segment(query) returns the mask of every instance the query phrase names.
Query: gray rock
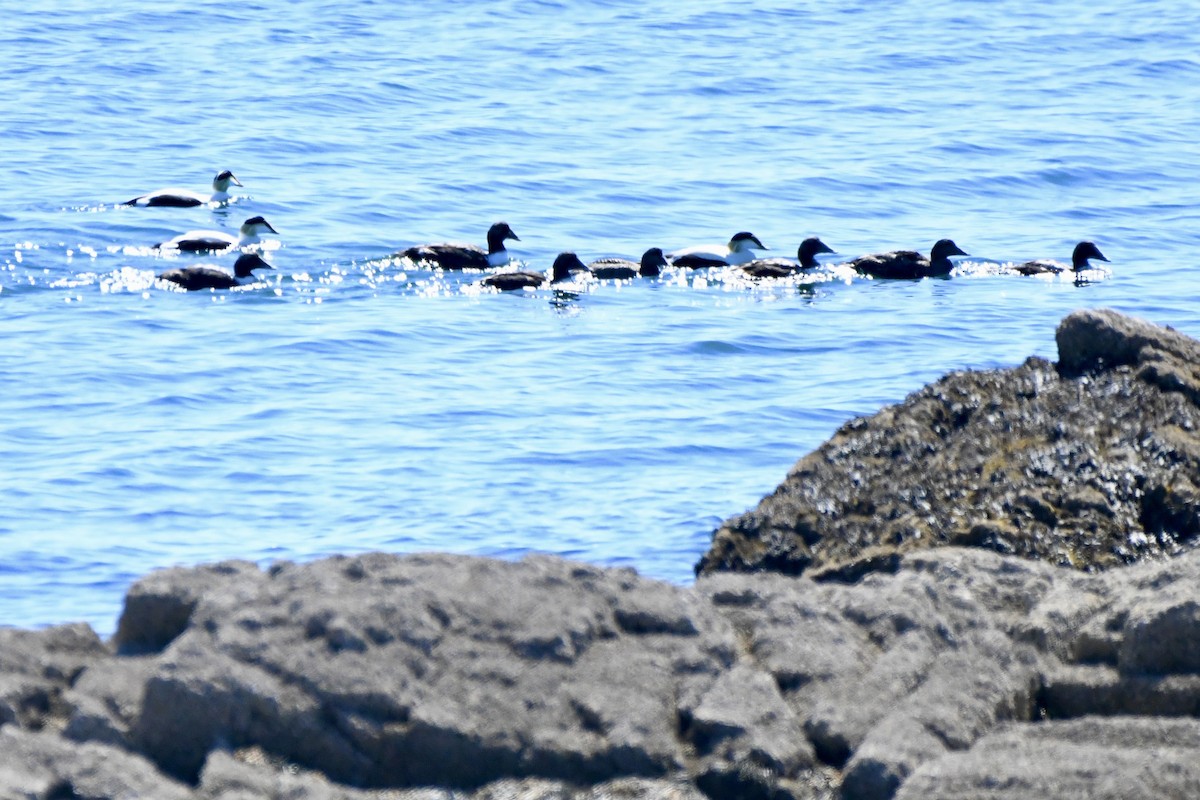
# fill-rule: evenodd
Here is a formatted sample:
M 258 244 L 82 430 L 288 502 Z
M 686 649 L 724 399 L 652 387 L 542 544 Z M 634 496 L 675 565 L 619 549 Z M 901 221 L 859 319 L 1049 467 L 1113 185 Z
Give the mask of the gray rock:
M 51 627 L 37 632 L 0 628 L 0 725 L 11 724 L 34 730 L 46 728 L 61 729 L 72 712 L 71 704 L 64 699 L 64 693 L 86 667 L 107 657 L 110 653 L 90 626 L 81 623 Z
M 1200 674 L 1196 661 L 1196 607 L 1200 560 L 1191 553 L 1175 559 L 1128 568 L 1105 576 L 1074 575 L 1058 581 L 1058 585 L 1014 631 L 1015 636 L 1036 643 L 1055 659 L 1047 659 L 1042 677 L 1041 701 L 1047 716 L 1058 719 L 1097 715 L 1200 716 Z
M 529 559 L 518 564 L 444 556 L 394 557 L 373 555 L 278 567 L 267 577 L 199 596 L 185 631 L 163 652 L 157 671 L 149 678 L 135 732 L 138 746 L 174 775 L 194 777 L 213 748 L 259 744 L 274 755 L 351 785 L 476 787 L 504 777 L 541 776 L 594 783 L 622 776 L 662 776 L 684 768 L 687 745 L 679 740 L 676 698 L 682 691 L 712 683 L 737 657 L 734 633 L 711 607 L 689 594 L 624 571 L 607 571 L 552 559 Z M 155 577 L 155 594 L 169 599 L 171 593 L 162 575 Z M 193 583 L 183 575 L 181 593 L 190 594 Z
M 1160 602 L 1133 610 L 1125 622 L 1123 639 L 1118 655 L 1118 663 L 1123 671 L 1137 673 L 1145 672 L 1159 674 L 1186 673 L 1200 677 L 1200 598 L 1193 598 L 1167 603 Z
M 200 775 L 197 793 L 207 800 L 370 800 L 378 797 L 378 793 L 358 790 L 331 782 L 322 774 L 301 769 L 273 759 L 259 748 L 248 748 L 240 751 L 216 750 L 209 756 Z M 455 800 L 449 791 L 432 789 L 425 792 L 414 792 L 412 797 L 404 800 Z
M 898 791 L 896 800 L 948 800 L 968 797 L 983 800 L 1026 800 L 1030 798 L 1094 798 L 1098 800 L 1180 800 L 1200 796 L 1200 723 L 1196 720 L 1171 720 L 1132 718 L 1088 718 L 1066 722 L 1014 725 L 981 740 L 968 751 L 952 753 L 921 766 Z
M 1125 675 L 1107 666 L 1072 665 L 1051 668 L 1043 678 L 1042 701 L 1047 714 L 1053 718 L 1071 718 L 1094 714 L 1111 715 L 1200 716 L 1200 675 Z
M 29 631 L 0 627 L 0 672 L 22 674 L 39 677 L 62 684 L 68 683 L 86 666 L 108 656 L 110 652 L 91 627 L 83 623 L 76 623 L 50 627 L 39 631 Z
M 19 674 L 0 674 L 0 725 L 14 723 L 23 727 L 39 729 L 48 722 L 54 700 L 59 690 L 51 681 Z
M 246 561 L 229 561 L 190 569 L 179 568 L 157 572 L 140 580 L 127 592 L 124 607 L 113 642 L 120 652 L 127 655 L 160 652 L 187 628 L 198 599 L 202 596 L 226 586 L 240 586 L 260 576 L 257 565 Z
M 0 798 L 154 798 L 158 800 L 197 800 L 186 786 L 165 777 L 146 759 L 119 749 L 100 744 L 71 742 L 49 732 L 32 732 L 7 725 L 0 728 Z
M 681 711 L 685 716 L 685 731 L 700 753 L 720 753 L 725 761 L 741 765 L 752 764 L 780 777 L 794 777 L 813 766 L 815 758 L 798 717 L 784 699 L 777 685 L 768 673 L 748 664 L 733 667 L 710 685 L 695 699 L 681 703 Z
M 583 788 L 559 781 L 532 778 L 523 780 L 505 779 L 488 784 L 470 794 L 431 787 L 402 790 L 358 790 L 330 782 L 323 775 L 273 760 L 259 748 L 251 748 L 235 752 L 217 751 L 210 756 L 201 775 L 197 793 L 205 800 L 523 800 L 705 800 L 704 796 L 687 782 L 643 779 L 621 779 Z
M 987 553 L 948 549 L 905 561 L 896 575 L 872 575 L 853 585 L 816 583 L 810 580 L 719 574 L 699 580 L 696 587 L 729 613 L 746 637 L 758 664 L 788 689 L 787 696 L 822 761 L 844 769 L 843 797 L 889 798 L 912 770 L 924 762 L 968 746 L 1005 720 L 1028 720 L 1033 715 L 1039 663 L 1035 650 L 1005 633 L 1051 584 L 1043 575 L 1047 568 L 1018 570 L 1028 579 L 1019 591 L 1003 558 Z
M 70 689 L 63 693 L 63 700 L 72 709 L 62 735 L 78 741 L 94 741 L 134 749 L 134 744 L 130 738 L 130 729 L 140 716 L 147 682 L 159 665 L 150 657 L 121 657 L 93 663 L 82 671 Z
M 981 770 L 994 758 L 997 777 L 1036 756 L 1036 746 L 995 737 L 1104 716 L 1153 718 L 1147 724 L 1191 723 L 1200 713 L 1200 675 L 1193 670 L 1194 599 L 1200 592 L 1200 552 L 1094 575 L 980 550 L 946 547 L 902 554 L 891 572 L 868 572 L 852 583 L 768 574 L 716 573 L 686 589 L 640 578 L 628 570 L 599 569 L 545 557 L 513 563 L 458 556 L 359 556 L 250 572 L 197 589 L 214 571 L 172 570 L 147 577 L 159 602 L 140 605 L 140 613 L 173 615 L 190 603 L 185 625 L 160 652 L 132 657 L 84 646 L 65 669 L 62 652 L 43 645 L 57 634 L 29 633 L 8 655 L 0 695 L 19 699 L 30 680 L 47 682 L 58 711 L 14 701 L 5 731 L 64 730 L 65 735 L 26 740 L 26 750 L 44 750 L 34 772 L 0 754 L 0 767 L 60 792 L 78 748 L 145 756 L 163 773 L 198 783 L 198 797 L 359 798 L 384 789 L 417 798 L 528 796 L 573 798 L 704 794 L 707 798 L 891 798 L 917 781 L 987 781 Z M 1114 758 L 1095 779 L 1119 787 L 1145 779 L 1136 759 Z M 1151 785 L 1166 796 L 1189 790 L 1190 771 L 1166 771 Z M 1067 736 L 1046 745 L 1047 753 L 1096 757 Z M 1071 797 L 1088 773 L 1065 771 L 1059 795 Z M 165 620 L 140 620 L 125 611 L 132 630 L 167 630 Z M 62 686 L 39 676 L 74 673 Z
M 890 798 L 910 774 L 922 764 L 951 752 L 968 748 L 1002 722 L 1032 718 L 1038 680 L 1032 655 L 998 633 L 975 639 L 971 644 L 938 657 L 917 689 L 903 699 L 873 727 L 846 766 L 842 791 L 846 798 Z
M 1200 535 L 1200 345 L 1179 333 L 1109 311 L 1079 311 L 1065 318 L 1058 331 L 1059 366 L 1035 357 L 1012 369 L 953 373 L 868 418 L 847 422 L 830 440 L 797 463 L 780 486 L 754 509 L 729 520 L 715 532 L 712 546 L 697 565 L 698 574 L 724 570 L 767 570 L 795 574 L 810 570 L 833 579 L 895 568 L 897 553 L 950 544 L 984 548 L 1080 569 L 1106 568 L 1181 551 Z
M 1056 332 L 1060 366 L 1064 373 L 1074 375 L 1110 369 L 1120 366 L 1137 366 L 1143 368 L 1150 364 L 1163 375 L 1168 371 L 1163 365 L 1170 364 L 1191 376 L 1200 364 L 1200 344 L 1195 340 L 1168 327 L 1150 325 L 1144 321 L 1109 310 L 1080 310 L 1065 318 Z M 1192 395 L 1193 401 L 1200 399 L 1200 395 Z

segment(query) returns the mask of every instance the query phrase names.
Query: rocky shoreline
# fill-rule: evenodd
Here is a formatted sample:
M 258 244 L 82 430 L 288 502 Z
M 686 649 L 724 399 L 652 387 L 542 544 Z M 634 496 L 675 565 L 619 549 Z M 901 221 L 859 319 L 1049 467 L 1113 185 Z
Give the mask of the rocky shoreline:
M 1016 369 L 950 375 L 869 419 L 854 420 L 798 465 L 761 506 L 722 525 L 690 588 L 545 556 L 507 562 L 465 556 L 368 554 L 260 569 L 245 561 L 155 572 L 133 585 L 111 642 L 81 623 L 36 631 L 0 629 L 0 798 L 187 798 L 194 800 L 405 798 L 877 798 L 1200 797 L 1200 550 L 1196 550 L 1200 344 L 1171 331 L 1109 312 L 1076 312 L 1059 327 L 1059 364 L 1032 359 Z
M 954 372 L 870 417 L 854 419 L 795 465 L 783 483 L 754 509 L 725 522 L 697 567 L 698 574 L 719 570 L 771 570 L 791 574 L 870 570 L 909 550 L 951 544 L 984 548 L 1079 569 L 1102 569 L 1185 551 L 1200 534 L 1200 405 L 1200 343 L 1178 333 L 1108 311 L 1086 311 L 1069 315 L 1057 329 L 1058 364 L 1034 357 L 1014 369 Z

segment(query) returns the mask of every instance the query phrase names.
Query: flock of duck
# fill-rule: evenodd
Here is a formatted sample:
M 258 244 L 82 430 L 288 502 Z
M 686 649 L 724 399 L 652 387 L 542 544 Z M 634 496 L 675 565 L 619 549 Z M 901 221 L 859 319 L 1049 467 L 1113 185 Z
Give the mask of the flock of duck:
M 688 269 L 728 267 L 750 281 L 789 278 L 824 266 L 816 256 L 836 253 L 816 236 L 805 239 L 799 246 L 796 259 L 757 257 L 757 251 L 768 250 L 754 234 L 744 231 L 735 234 L 726 245 L 699 245 L 666 253 L 659 247 L 648 248 L 638 262 L 619 258 L 603 258 L 586 264 L 573 252 L 559 253 L 548 273 L 520 270 L 494 272 L 480 280 L 480 285 L 501 291 L 536 288 L 584 277 L 621 280 L 657 276 L 667 267 Z M 239 252 L 232 274 L 216 267 L 198 265 L 170 269 L 156 276 L 185 290 L 224 289 L 255 281 L 253 270 L 274 268 L 260 253 L 264 235 L 278 233 L 261 215 L 245 219 L 236 237 L 221 230 L 191 230 L 153 246 L 158 251 L 213 254 Z M 506 222 L 497 222 L 488 229 L 485 248 L 470 244 L 442 243 L 411 246 L 390 256 L 444 271 L 489 270 L 506 267 L 511 261 L 505 242 L 521 240 Z M 969 255 L 950 239 L 935 242 L 928 256 L 915 251 L 901 250 L 858 257 L 843 263 L 859 274 L 882 279 L 916 279 L 948 276 L 954 267 L 951 257 Z M 213 178 L 211 195 L 172 187 L 136 197 L 121 205 L 144 207 L 190 207 L 230 203 L 230 187 L 244 185 L 227 169 Z M 1070 265 L 1050 260 L 1034 260 L 1010 266 L 1012 271 L 1021 275 L 1073 272 L 1077 278 L 1090 267 L 1090 259 L 1109 261 L 1092 241 L 1082 241 L 1074 248 Z

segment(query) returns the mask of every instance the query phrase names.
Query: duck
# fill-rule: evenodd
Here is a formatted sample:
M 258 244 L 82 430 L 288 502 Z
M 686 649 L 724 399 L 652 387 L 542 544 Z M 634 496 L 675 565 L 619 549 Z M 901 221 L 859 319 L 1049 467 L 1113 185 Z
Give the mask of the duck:
M 136 197 L 121 204 L 125 206 L 158 207 L 192 207 L 207 204 L 219 204 L 228 202 L 231 198 L 228 190 L 232 186 L 242 187 L 243 185 L 230 170 L 223 170 L 217 174 L 212 183 L 213 194 L 205 195 L 191 190 L 171 187 L 162 189 Z
M 590 272 L 574 252 L 563 252 L 558 255 L 552 265 L 550 275 L 538 272 L 518 271 L 497 273 L 483 279 L 480 284 L 503 291 L 510 291 L 528 288 L 535 288 L 568 280 L 577 272 Z
M 416 262 L 429 262 L 444 270 L 464 270 L 468 269 L 485 270 L 491 267 L 503 266 L 509 262 L 509 256 L 504 244 L 506 240 L 521 241 L 506 222 L 498 222 L 490 226 L 487 235 L 487 252 L 475 245 L 452 243 L 429 244 L 410 247 L 395 255 Z
M 1109 261 L 1092 241 L 1080 241 L 1073 250 L 1070 269 L 1077 274 L 1090 268 L 1089 259 L 1095 259 L 1107 262 Z M 1013 269 L 1021 275 L 1032 275 L 1050 273 L 1060 273 L 1067 269 L 1066 265 L 1047 259 L 1039 259 L 1016 265 Z
M 187 291 L 210 289 L 227 289 L 253 282 L 253 269 L 273 269 L 275 268 L 257 253 L 243 253 L 235 262 L 233 276 L 223 270 L 201 265 L 170 269 L 158 275 L 157 279 L 176 284 Z
M 208 230 L 195 230 L 186 232 L 153 247 L 160 250 L 175 250 L 183 252 L 223 252 L 234 248 L 239 249 L 260 243 L 262 235 L 266 233 L 279 234 L 262 216 L 255 216 L 247 219 L 240 227 L 238 238 L 224 231 Z
M 754 250 L 769 250 L 756 236 L 749 232 L 743 231 L 735 234 L 726 245 L 702 245 L 685 248 L 674 252 L 668 255 L 672 265 L 679 267 L 694 268 L 743 264 L 754 259 Z
M 752 278 L 784 278 L 792 275 L 799 270 L 815 268 L 821 266 L 815 256 L 824 253 L 835 254 L 836 252 L 817 237 L 808 237 L 800 245 L 797 252 L 798 264 L 787 259 L 756 259 L 740 266 L 737 270 Z
M 926 277 L 944 277 L 949 275 L 954 265 L 949 256 L 969 256 L 950 239 L 940 239 L 934 245 L 928 259 L 914 251 L 896 251 L 859 257 L 848 263 L 857 271 L 876 278 L 897 279 L 918 279 Z
M 642 256 L 640 262 L 619 258 L 602 258 L 591 262 L 587 267 L 596 278 L 620 280 L 631 279 L 638 277 L 654 277 L 660 275 L 662 268 L 667 267 L 668 263 L 662 249 L 657 247 L 653 247 L 646 250 Z

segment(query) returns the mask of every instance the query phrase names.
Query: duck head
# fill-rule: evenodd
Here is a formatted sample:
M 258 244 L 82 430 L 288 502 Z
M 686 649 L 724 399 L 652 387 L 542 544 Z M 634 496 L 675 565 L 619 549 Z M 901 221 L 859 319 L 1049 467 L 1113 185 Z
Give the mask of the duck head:
M 240 231 L 244 235 L 258 235 L 267 232 L 278 235 L 278 232 L 261 216 L 256 216 L 246 220 L 242 225 Z
M 967 256 L 969 254 L 962 250 L 951 239 L 941 239 L 936 242 L 931 251 L 930 262 L 936 262 L 954 256 Z
M 551 273 L 551 281 L 552 283 L 566 280 L 570 278 L 572 273 L 578 271 L 589 272 L 588 268 L 578 257 L 575 252 L 561 252 L 555 259 L 552 266 Z
M 809 237 L 802 241 L 798 249 L 798 258 L 802 267 L 813 267 L 818 265 L 815 256 L 822 253 L 835 254 L 835 251 L 824 243 L 817 237 Z
M 274 267 L 257 253 L 244 253 L 238 257 L 234 265 L 234 276 L 240 279 L 250 277 L 254 269 L 274 269 Z
M 506 222 L 498 222 L 490 226 L 487 235 L 487 239 L 490 249 L 494 250 L 499 249 L 504 249 L 503 242 L 507 240 L 521 241 Z
M 1094 243 L 1090 241 L 1082 241 L 1077 244 L 1073 251 L 1072 260 L 1073 269 L 1077 272 L 1089 268 L 1089 259 L 1094 259 L 1107 262 L 1110 260 L 1105 257 Z
M 667 267 L 668 263 L 662 249 L 657 247 L 653 247 L 646 250 L 641 258 L 639 272 L 643 276 L 651 277 L 658 276 L 663 268 Z
M 242 187 L 243 185 L 230 170 L 222 170 L 214 179 L 212 185 L 215 191 L 224 192 L 232 185 Z
M 743 252 L 756 249 L 761 250 L 765 250 L 769 249 L 755 236 L 746 230 L 735 234 L 729 241 L 729 249 L 733 252 Z

